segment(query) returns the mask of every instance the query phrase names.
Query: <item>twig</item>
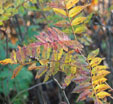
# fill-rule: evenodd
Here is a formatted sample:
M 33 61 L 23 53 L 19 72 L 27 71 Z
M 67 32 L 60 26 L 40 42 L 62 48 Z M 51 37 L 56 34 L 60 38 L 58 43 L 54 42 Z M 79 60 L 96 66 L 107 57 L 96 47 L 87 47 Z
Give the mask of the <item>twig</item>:
M 67 104 L 71 104 L 70 103 L 66 95 L 65 91 L 60 84 L 57 79 L 53 77 L 54 82 L 55 81 L 62 92 L 67 103 Z
M 16 98 L 25 92 L 29 91 L 39 86 L 51 83 L 53 80 L 49 80 L 51 81 L 39 83 L 27 89 L 20 91 L 12 100 L 12 104 L 14 102 Z

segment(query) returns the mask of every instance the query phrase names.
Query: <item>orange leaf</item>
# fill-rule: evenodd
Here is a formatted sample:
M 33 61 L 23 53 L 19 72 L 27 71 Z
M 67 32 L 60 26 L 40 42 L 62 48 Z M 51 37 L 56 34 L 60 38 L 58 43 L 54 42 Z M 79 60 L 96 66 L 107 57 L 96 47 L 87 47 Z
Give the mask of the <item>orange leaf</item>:
M 7 59 L 0 61 L 0 63 L 5 65 L 8 64 L 13 64 L 14 62 L 10 59 Z
M 23 67 L 23 65 L 19 65 L 18 68 L 17 66 L 13 73 L 12 78 L 13 80 L 21 70 Z
M 37 65 L 36 67 L 36 63 L 32 63 L 28 68 L 28 70 L 32 70 L 36 69 Z

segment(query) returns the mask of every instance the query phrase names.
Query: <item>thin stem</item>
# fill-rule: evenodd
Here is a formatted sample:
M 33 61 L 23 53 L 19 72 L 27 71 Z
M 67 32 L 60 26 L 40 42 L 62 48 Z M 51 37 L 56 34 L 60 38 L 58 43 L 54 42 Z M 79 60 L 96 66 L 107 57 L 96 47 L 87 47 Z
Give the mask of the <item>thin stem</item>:
M 89 66 L 89 62 L 86 58 L 82 53 L 80 53 L 83 58 L 85 59 L 88 64 L 88 65 L 90 68 L 89 67 L 90 71 L 91 81 L 92 88 L 94 92 L 96 99 L 98 102 L 98 97 L 96 95 L 96 91 L 94 89 L 92 75 L 93 77 L 92 73 L 92 69 L 90 65 Z
M 75 38 L 76 41 L 77 39 L 77 38 L 75 34 L 74 29 L 71 22 L 72 22 L 70 17 L 69 14 L 68 10 L 66 6 L 66 2 L 64 0 L 64 3 L 66 11 L 67 16 L 69 20 L 70 25 L 72 29 L 73 34 Z
M 29 91 L 39 86 L 51 83 L 53 80 L 49 80 L 51 81 L 39 83 L 27 89 L 21 91 L 13 98 L 12 103 L 15 101 L 17 97 L 18 97 L 25 92 Z
M 97 101 L 98 101 L 98 96 L 97 98 L 96 91 L 94 89 L 92 75 L 93 77 L 92 73 L 92 69 L 90 65 L 89 66 L 89 61 L 87 59 L 88 65 L 90 68 L 89 67 L 90 71 L 91 80 L 92 90 L 93 90 Z
M 57 79 L 53 77 L 53 79 L 57 84 L 62 92 L 67 103 L 67 104 L 71 104 L 70 103 L 66 95 L 65 91 L 60 84 Z
M 104 83 L 108 86 L 110 87 L 108 88 L 112 89 L 110 90 L 113 91 L 112 87 L 110 86 L 109 86 L 110 85 L 106 82 Z

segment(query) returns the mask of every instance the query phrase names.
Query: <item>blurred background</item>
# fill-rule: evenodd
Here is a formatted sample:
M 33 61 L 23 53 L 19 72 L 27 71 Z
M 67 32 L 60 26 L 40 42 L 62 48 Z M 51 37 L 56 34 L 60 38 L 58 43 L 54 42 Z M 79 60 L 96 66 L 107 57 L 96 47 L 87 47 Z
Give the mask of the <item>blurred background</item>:
M 18 46 L 23 46 L 36 41 L 34 35 L 39 35 L 40 31 L 45 31 L 49 27 L 57 27 L 67 34 L 68 36 L 73 38 L 72 35 L 71 28 L 66 28 L 64 23 L 63 26 L 65 27 L 59 27 L 58 25 L 58 21 L 62 20 L 63 18 L 53 12 L 51 0 L 3 0 L 5 1 L 0 1 L 0 7 L 3 8 L 7 8 L 4 10 L 6 14 L 2 15 L 2 11 L 0 8 L 0 60 L 10 57 L 12 50 L 16 50 Z M 17 76 L 16 78 L 12 79 L 11 78 L 13 71 L 16 67 L 18 65 L 0 65 L 0 104 L 66 104 L 63 96 L 60 90 L 55 82 L 50 79 L 47 83 L 39 85 L 38 84 L 42 82 L 44 77 L 43 75 L 40 79 L 35 79 L 36 72 L 34 71 L 27 71 L 28 67 L 27 66 L 23 68 Z M 91 17 L 89 23 L 87 23 L 87 27 L 83 30 L 83 33 L 79 33 L 79 31 L 76 35 L 79 40 L 84 46 L 84 52 L 86 56 L 91 51 L 98 48 L 100 49 L 100 54 L 98 54 L 102 57 L 105 57 L 105 61 L 102 64 L 109 66 L 109 71 L 110 69 L 111 73 L 108 77 L 108 82 L 113 89 L 113 0 L 80 0 L 79 4 L 83 5 L 84 4 L 91 3 L 91 5 L 83 11 L 83 15 Z M 71 92 L 75 86 L 75 85 L 76 84 L 72 83 L 66 88 L 66 94 L 69 99 L 70 103 L 71 104 L 93 104 L 92 98 L 88 101 L 76 103 L 76 100 L 78 96 L 78 94 L 72 94 Z M 58 73 L 57 73 L 56 77 L 61 84 L 62 79 L 63 81 L 64 74 L 60 72 Z M 15 10 L 11 9 L 12 4 L 13 6 L 14 4 Z M 59 4 L 60 0 L 52 0 L 54 1 L 58 1 Z

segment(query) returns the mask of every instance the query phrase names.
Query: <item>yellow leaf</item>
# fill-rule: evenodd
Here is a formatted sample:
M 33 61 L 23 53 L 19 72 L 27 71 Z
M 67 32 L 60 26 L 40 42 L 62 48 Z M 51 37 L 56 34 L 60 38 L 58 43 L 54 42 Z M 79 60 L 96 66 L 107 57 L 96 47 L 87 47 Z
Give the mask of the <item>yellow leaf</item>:
M 58 55 L 57 50 L 53 50 L 53 56 L 55 61 L 59 60 L 58 59 Z
M 76 25 L 77 25 L 84 22 L 86 19 L 86 17 L 78 17 L 74 19 L 71 24 L 73 25 L 71 26 Z
M 106 78 L 103 78 L 93 81 L 93 83 L 92 83 L 94 86 L 102 83 L 107 81 L 107 79 Z
M 40 56 L 40 46 L 36 48 L 37 56 Z
M 66 16 L 66 12 L 64 10 L 57 8 L 53 8 L 54 12 L 57 13 L 61 14 L 65 16 Z
M 16 77 L 19 72 L 20 72 L 23 67 L 23 65 L 19 65 L 18 68 L 17 66 L 13 73 L 12 78 L 12 79 Z
M 66 54 L 65 63 L 70 63 L 72 59 L 72 55 L 70 54 Z
M 44 68 L 43 68 L 39 70 L 38 71 L 35 77 L 37 79 L 38 79 L 48 70 Z
M 63 84 L 66 86 L 68 86 L 71 82 L 74 77 L 73 75 L 71 75 L 67 76 L 64 80 L 65 83 Z
M 74 74 L 76 73 L 76 67 L 73 67 L 72 65 L 71 69 L 71 73 Z
M 75 33 L 79 34 L 86 31 L 86 26 L 84 25 L 80 25 L 82 26 L 77 27 L 74 32 Z
M 52 74 L 51 71 L 52 70 L 46 71 L 47 73 L 46 74 L 43 82 L 46 82 Z
M 59 61 L 63 53 L 63 49 L 62 47 L 59 51 L 58 55 L 58 59 Z
M 78 0 L 69 0 L 66 5 L 66 8 L 69 9 L 77 3 L 80 1 Z
M 4 8 L 8 8 L 14 5 L 13 1 L 11 0 L 7 0 L 3 5 Z
M 0 61 L 0 64 L 5 64 L 3 65 L 9 64 L 13 64 L 14 63 L 13 60 L 9 59 L 5 59 L 5 60 Z
M 90 61 L 90 66 L 93 67 L 98 66 L 96 65 L 100 64 L 103 59 L 104 58 L 95 57 L 97 58 L 92 59 L 91 63 Z
M 46 54 L 47 50 L 45 49 L 43 49 L 42 54 L 42 58 L 45 59 L 46 58 Z
M 97 75 L 101 75 L 101 74 L 105 75 L 105 76 L 109 74 L 110 72 L 106 70 L 102 70 L 100 71 L 99 72 L 98 70 Z
M 16 53 L 13 49 L 12 55 L 13 53 L 13 61 L 17 63 L 16 54 Z
M 51 48 L 48 47 L 47 50 L 46 54 L 47 52 L 47 54 L 46 58 L 49 59 L 51 51 Z
M 96 57 L 99 53 L 99 48 L 93 51 L 89 54 L 87 59 L 90 60 L 91 60 Z
M 108 96 L 112 96 L 110 94 L 104 91 L 97 93 L 97 98 L 98 96 L 101 100 L 102 99 Z
M 73 8 L 69 11 L 69 17 L 73 17 L 79 14 L 82 10 L 88 6 L 90 5 L 86 5 L 84 6 L 77 6 Z
M 43 59 L 38 61 L 41 63 L 39 64 L 43 65 L 47 65 L 49 61 L 47 60 L 49 59 Z
M 43 11 L 50 11 L 51 9 L 51 7 L 47 7 L 43 8 Z
M 82 6 L 77 6 L 73 8 L 69 11 L 69 17 L 73 17 L 77 15 L 82 11 L 84 7 Z
M 0 14 L 3 14 L 4 10 L 2 9 L 0 9 Z
M 98 92 L 106 90 L 111 87 L 107 86 L 109 85 L 103 84 L 99 84 L 101 85 L 97 85 L 94 89 L 97 93 Z
M 99 72 L 98 72 L 96 76 L 95 75 L 92 77 L 93 81 L 96 80 L 103 78 L 111 72 L 104 70 Z
M 99 65 L 95 67 L 92 69 L 92 74 L 98 73 L 96 72 L 98 71 L 108 69 L 108 67 L 104 65 Z

